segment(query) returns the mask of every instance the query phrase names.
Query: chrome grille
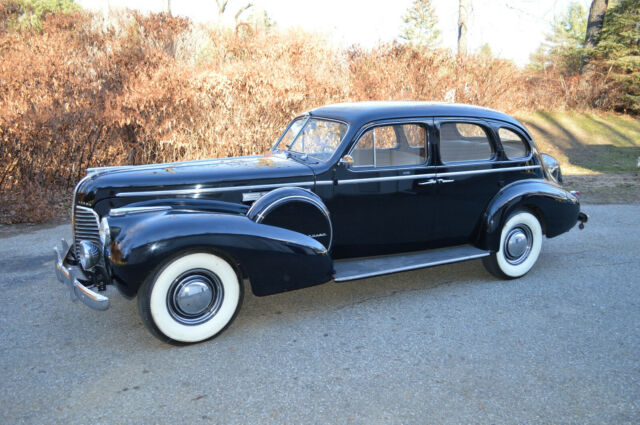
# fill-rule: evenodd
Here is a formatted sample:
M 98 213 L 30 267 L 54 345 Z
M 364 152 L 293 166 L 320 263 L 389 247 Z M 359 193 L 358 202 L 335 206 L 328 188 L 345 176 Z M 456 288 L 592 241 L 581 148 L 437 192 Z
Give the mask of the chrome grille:
M 79 252 L 79 245 L 82 240 L 85 240 L 93 242 L 100 246 L 99 227 L 98 216 L 93 209 L 80 206 L 75 206 L 74 209 L 73 223 L 74 239 L 74 247 L 76 255 L 77 256 Z

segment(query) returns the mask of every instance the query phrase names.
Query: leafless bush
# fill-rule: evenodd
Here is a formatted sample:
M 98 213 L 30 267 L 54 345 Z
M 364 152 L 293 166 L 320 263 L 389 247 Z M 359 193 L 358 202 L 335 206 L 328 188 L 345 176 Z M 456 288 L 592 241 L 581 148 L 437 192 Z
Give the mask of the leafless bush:
M 533 73 L 519 69 L 509 61 L 480 56 L 456 58 L 443 51 L 420 50 L 400 45 L 383 45 L 373 50 L 338 50 L 312 36 L 296 32 L 258 34 L 208 28 L 162 14 L 146 15 L 128 11 L 104 21 L 102 17 L 84 13 L 46 15 L 41 31 L 13 30 L 4 24 L 11 14 L 10 3 L 0 3 L 0 222 L 43 221 L 55 216 L 68 198 L 69 191 L 87 166 L 130 164 L 264 153 L 291 117 L 304 110 L 332 102 L 393 99 L 445 100 L 447 93 L 455 93 L 457 102 L 472 103 L 507 111 L 589 106 L 597 98 L 606 109 L 605 85 L 565 79 L 555 72 Z

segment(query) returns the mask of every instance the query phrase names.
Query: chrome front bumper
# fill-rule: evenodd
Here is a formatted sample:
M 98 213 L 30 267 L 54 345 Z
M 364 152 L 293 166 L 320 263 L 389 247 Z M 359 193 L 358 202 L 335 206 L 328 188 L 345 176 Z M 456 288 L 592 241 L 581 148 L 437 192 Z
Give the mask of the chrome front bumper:
M 56 267 L 56 275 L 59 281 L 65 284 L 69 290 L 72 301 L 80 300 L 90 308 L 103 311 L 108 309 L 110 304 L 109 298 L 95 292 L 84 286 L 77 278 L 84 278 L 85 276 L 83 272 L 79 266 L 69 265 L 67 261 L 70 249 L 68 243 L 63 239 L 60 247 L 54 247 L 57 256 Z

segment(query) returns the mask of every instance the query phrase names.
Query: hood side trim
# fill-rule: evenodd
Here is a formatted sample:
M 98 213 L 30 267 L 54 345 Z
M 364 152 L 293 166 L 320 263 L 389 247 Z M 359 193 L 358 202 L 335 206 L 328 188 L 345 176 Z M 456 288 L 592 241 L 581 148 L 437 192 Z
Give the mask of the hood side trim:
M 151 164 L 131 165 L 96 167 L 90 167 L 86 169 L 87 173 L 92 174 L 98 174 L 103 172 L 137 170 L 143 170 L 161 168 L 172 168 L 193 166 L 202 165 L 214 165 L 223 162 L 228 162 L 233 160 L 252 159 L 265 156 L 263 155 L 253 155 L 251 156 L 232 157 L 220 158 L 206 159 L 186 161 Z
M 259 185 L 237 186 L 206 188 L 183 189 L 167 190 L 146 191 L 130 192 L 121 192 L 116 194 L 116 197 L 133 197 L 156 196 L 179 195 L 195 195 L 209 193 L 213 193 L 243 190 L 249 190 L 272 189 L 283 187 L 307 187 L 316 185 L 314 181 L 307 181 L 309 182 L 281 183 Z

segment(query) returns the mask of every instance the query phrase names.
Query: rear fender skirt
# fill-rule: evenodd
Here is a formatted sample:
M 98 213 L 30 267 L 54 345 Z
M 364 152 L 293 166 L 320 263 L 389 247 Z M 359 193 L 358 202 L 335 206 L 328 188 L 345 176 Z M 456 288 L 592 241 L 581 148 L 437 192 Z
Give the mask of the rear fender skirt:
M 222 214 L 175 210 L 135 214 L 109 218 L 113 240 L 107 251 L 110 266 L 119 288 L 125 295 L 134 296 L 145 279 L 167 260 L 188 251 L 209 251 L 225 257 L 244 277 L 249 278 L 254 295 L 261 296 L 292 290 L 324 283 L 332 279 L 333 263 L 325 247 L 313 238 L 289 230 L 255 222 L 242 215 Z
M 246 216 L 257 223 L 262 223 L 284 228 L 304 234 L 315 239 L 328 249 L 331 248 L 333 237 L 333 228 L 329 211 L 320 197 L 309 190 L 292 187 L 274 189 L 253 203 Z
M 524 209 L 532 211 L 539 219 L 547 237 L 552 238 L 569 230 L 577 223 L 580 206 L 578 199 L 573 195 L 555 183 L 547 180 L 537 179 L 527 179 L 518 181 L 504 187 L 490 202 L 482 219 L 476 244 L 479 248 L 494 251 L 499 249 L 500 236 L 503 223 L 515 210 Z

